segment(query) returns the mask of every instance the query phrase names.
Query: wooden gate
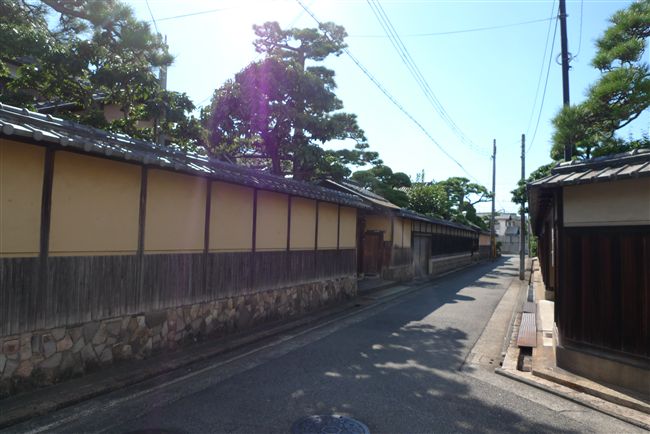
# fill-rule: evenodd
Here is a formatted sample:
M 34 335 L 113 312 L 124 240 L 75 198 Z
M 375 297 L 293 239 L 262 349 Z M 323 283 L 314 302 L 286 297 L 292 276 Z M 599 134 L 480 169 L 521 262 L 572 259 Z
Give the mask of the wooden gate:
M 431 250 L 431 237 L 425 236 L 414 236 L 413 241 L 413 260 L 415 268 L 415 273 L 416 277 L 423 277 L 428 275 L 428 266 Z
M 363 271 L 365 275 L 374 274 L 380 274 L 382 267 L 383 245 L 383 232 L 365 232 L 363 239 Z

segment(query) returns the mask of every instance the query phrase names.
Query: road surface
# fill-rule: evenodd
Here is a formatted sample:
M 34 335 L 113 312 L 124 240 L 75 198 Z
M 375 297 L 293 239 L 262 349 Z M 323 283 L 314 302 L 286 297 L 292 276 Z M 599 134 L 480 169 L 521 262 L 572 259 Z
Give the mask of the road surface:
M 337 414 L 350 416 L 366 424 L 371 433 L 464 432 L 642 432 L 638 428 L 561 398 L 494 374 L 494 365 L 466 363 L 467 357 L 511 282 L 518 277 L 518 258 L 507 257 L 498 262 L 474 266 L 439 279 L 421 288 L 384 303 L 367 296 L 355 311 L 333 318 L 321 324 L 293 331 L 188 368 L 142 383 L 13 427 L 7 431 L 194 433 L 288 433 L 296 420 L 311 415 Z M 502 348 L 495 346 L 483 350 L 497 357 Z

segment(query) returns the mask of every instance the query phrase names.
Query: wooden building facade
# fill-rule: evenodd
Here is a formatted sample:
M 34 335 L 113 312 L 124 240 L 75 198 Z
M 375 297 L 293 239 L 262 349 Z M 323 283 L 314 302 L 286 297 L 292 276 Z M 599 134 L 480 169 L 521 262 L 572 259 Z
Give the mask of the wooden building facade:
M 542 274 L 547 290 L 555 291 L 555 319 L 558 333 L 557 360 L 558 366 L 598 380 L 632 389 L 650 395 L 650 150 L 639 151 L 592 159 L 584 162 L 561 163 L 548 177 L 529 184 L 529 199 L 533 230 L 539 241 L 538 248 Z
M 372 208 L 359 211 L 358 236 L 358 274 L 365 276 L 379 276 L 384 279 L 403 281 L 418 277 L 432 276 L 470 264 L 479 259 L 478 252 L 479 231 L 475 228 L 452 222 L 423 215 L 398 207 L 380 196 L 351 182 L 336 182 L 329 180 L 324 185 L 335 190 L 352 194 L 365 201 Z

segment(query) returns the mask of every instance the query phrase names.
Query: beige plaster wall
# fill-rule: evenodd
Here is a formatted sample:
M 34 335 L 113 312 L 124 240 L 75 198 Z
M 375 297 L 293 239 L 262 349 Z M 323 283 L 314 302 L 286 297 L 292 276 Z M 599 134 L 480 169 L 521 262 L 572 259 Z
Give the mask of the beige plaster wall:
M 342 206 L 340 210 L 340 219 L 339 242 L 339 248 L 356 248 L 357 209 Z
M 564 187 L 563 191 L 564 213 L 564 225 L 568 227 L 591 226 L 640 225 L 650 225 L 650 178 L 634 179 Z
M 393 246 L 396 247 L 403 247 L 403 225 L 404 219 L 396 217 L 393 224 L 393 241 L 394 239 Z
M 136 165 L 62 151 L 57 151 L 54 158 L 54 166 L 52 190 L 50 239 L 49 246 L 51 255 L 116 254 L 131 254 L 137 251 L 141 173 L 141 168 Z
M 45 149 L 41 147 L 0 139 L 0 256 L 38 256 L 40 247 L 40 223 Z
M 212 182 L 211 195 L 209 250 L 213 252 L 238 251 L 252 251 L 253 204 L 254 192 L 252 188 L 221 182 Z
M 318 250 L 333 249 L 337 249 L 338 217 L 338 206 L 335 204 L 324 202 L 319 202 L 318 207 L 319 212 L 318 223 Z
M 291 250 L 309 250 L 315 248 L 316 226 L 316 201 L 296 197 L 292 197 L 291 204 L 291 223 L 290 246 Z
M 207 181 L 203 178 L 154 169 L 150 169 L 148 175 L 148 183 L 144 245 L 145 252 L 152 253 L 185 252 L 202 252 L 204 245 L 205 217 L 205 209 L 207 190 Z
M 390 216 L 384 215 L 367 215 L 366 218 L 366 230 L 375 230 L 384 232 L 384 241 L 392 241 L 391 227 Z
M 490 236 L 485 234 L 479 234 L 479 246 L 490 246 Z
M 286 250 L 287 241 L 288 217 L 288 196 L 283 194 L 259 190 L 257 195 L 256 250 L 261 251 L 282 250 Z
M 411 236 L 413 221 L 409 219 L 405 219 L 403 225 L 403 247 L 411 247 Z

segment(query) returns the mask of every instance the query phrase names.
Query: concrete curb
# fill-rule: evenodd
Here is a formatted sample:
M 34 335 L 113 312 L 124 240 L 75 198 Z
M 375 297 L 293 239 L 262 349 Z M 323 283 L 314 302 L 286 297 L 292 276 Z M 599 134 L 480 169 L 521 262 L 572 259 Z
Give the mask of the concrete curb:
M 617 392 L 610 393 L 605 390 L 599 390 L 593 387 L 573 381 L 569 378 L 547 369 L 541 370 L 533 368 L 532 372 L 533 376 L 539 377 L 546 380 L 554 382 L 579 392 L 585 393 L 607 401 L 613 404 L 623 406 L 650 415 L 650 405 L 640 400 L 636 400 L 621 393 L 613 394 Z
M 527 378 L 521 374 L 515 373 L 498 367 L 495 371 L 496 374 L 512 379 L 547 392 L 592 409 L 646 430 L 650 430 L 650 422 L 646 422 L 637 418 L 614 411 L 610 409 L 606 408 L 606 404 L 616 407 L 616 404 L 610 403 L 594 396 L 588 396 L 592 399 L 587 399 L 587 396 L 579 396 L 585 394 L 572 390 L 565 386 L 558 384 L 551 386 L 538 381 L 530 374 L 531 378 Z M 593 402 L 598 399 L 603 404 Z M 630 411 L 636 411 L 631 409 L 626 409 Z

